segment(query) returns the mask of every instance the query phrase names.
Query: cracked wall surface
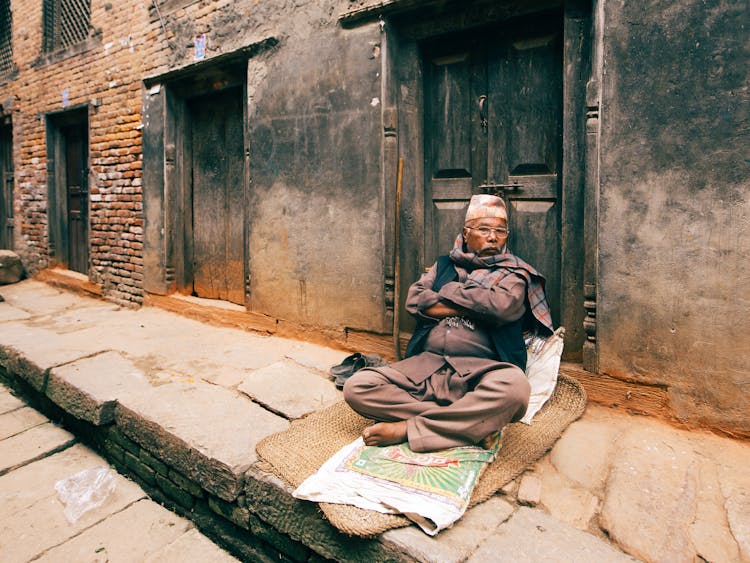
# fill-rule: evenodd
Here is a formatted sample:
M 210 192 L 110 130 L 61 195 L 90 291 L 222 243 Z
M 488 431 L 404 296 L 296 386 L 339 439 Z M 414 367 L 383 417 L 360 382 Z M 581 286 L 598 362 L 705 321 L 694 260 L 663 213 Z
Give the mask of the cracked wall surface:
M 745 281 L 750 274 L 747 256 L 750 251 L 750 186 L 746 148 L 750 101 L 747 60 L 750 47 L 742 38 L 747 32 L 744 6 L 730 1 L 663 3 L 662 2 L 604 2 L 605 17 L 603 86 L 601 116 L 601 184 L 599 218 L 599 289 L 597 324 L 600 370 L 609 374 L 668 387 L 673 408 L 679 418 L 746 432 L 750 429 L 750 396 L 748 389 L 750 366 L 750 336 L 744 328 L 750 297 Z

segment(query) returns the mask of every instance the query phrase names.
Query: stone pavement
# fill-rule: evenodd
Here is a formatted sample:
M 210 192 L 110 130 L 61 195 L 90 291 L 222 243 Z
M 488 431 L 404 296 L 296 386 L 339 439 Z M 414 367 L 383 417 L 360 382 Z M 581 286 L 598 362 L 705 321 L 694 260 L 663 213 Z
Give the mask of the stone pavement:
M 67 292 L 32 279 L 0 288 L 6 302 L 0 304 L 0 364 L 9 385 L 60 415 L 76 435 L 86 436 L 117 468 L 135 478 L 154 498 L 195 521 L 200 529 L 245 560 L 309 560 L 321 557 L 340 560 L 493 561 L 750 561 L 750 444 L 705 433 L 683 431 L 655 420 L 593 405 L 565 433 L 548 455 L 490 500 L 473 508 L 452 528 L 431 539 L 415 527 L 391 530 L 374 539 L 348 538 L 328 525 L 313 504 L 291 498 L 288 486 L 256 466 L 255 444 L 263 437 L 286 428 L 291 421 L 342 399 L 326 373 L 348 353 L 314 344 L 205 324 L 157 308 L 121 309 L 107 302 Z
M 114 472 L 115 487 L 99 507 L 90 509 L 71 523 L 64 514 L 65 506 L 56 493 L 55 483 L 83 471 L 108 466 L 105 460 L 77 441 L 71 433 L 53 424 L 45 417 L 11 394 L 7 388 L 0 385 L 0 560 L 6 563 L 34 561 L 127 561 L 170 562 L 198 561 L 226 563 L 236 560 L 197 531 L 190 521 L 178 516 L 149 499 L 139 486 Z

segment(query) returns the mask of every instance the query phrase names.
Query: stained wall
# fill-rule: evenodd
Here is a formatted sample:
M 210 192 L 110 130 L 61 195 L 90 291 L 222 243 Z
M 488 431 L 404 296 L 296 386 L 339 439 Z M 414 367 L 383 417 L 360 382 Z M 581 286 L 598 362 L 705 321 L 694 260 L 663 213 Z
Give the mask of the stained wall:
M 604 2 L 603 73 L 598 267 L 597 332 L 600 370 L 615 376 L 667 387 L 676 414 L 681 418 L 731 429 L 750 430 L 750 336 L 747 319 L 750 308 L 750 261 L 750 162 L 748 158 L 748 128 L 750 124 L 749 55 L 747 11 L 741 2 L 692 0 L 688 2 Z

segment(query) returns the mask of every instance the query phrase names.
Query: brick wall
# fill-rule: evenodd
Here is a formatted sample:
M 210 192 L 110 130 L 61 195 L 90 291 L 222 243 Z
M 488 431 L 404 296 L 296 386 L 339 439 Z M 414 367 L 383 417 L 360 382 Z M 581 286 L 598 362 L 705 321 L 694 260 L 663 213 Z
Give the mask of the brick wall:
M 15 162 L 15 247 L 30 275 L 55 263 L 49 232 L 55 211 L 48 208 L 47 117 L 68 109 L 87 108 L 89 123 L 89 223 L 89 280 L 100 286 L 105 297 L 122 305 L 137 305 L 143 303 L 144 239 L 142 168 L 142 80 L 195 63 L 194 37 L 207 33 L 206 59 L 242 48 L 271 36 L 294 35 L 303 39 L 322 27 L 336 26 L 337 1 L 297 1 L 291 17 L 285 0 L 241 3 L 227 1 L 162 0 L 158 14 L 151 2 L 140 0 L 113 2 L 91 0 L 91 37 L 66 57 L 42 54 L 42 1 L 38 0 L 11 0 L 13 55 L 16 70 L 0 77 L 0 112 L 12 115 Z
M 0 78 L 0 99 L 4 114 L 12 113 L 16 184 L 14 203 L 16 225 L 14 246 L 30 275 L 50 265 L 46 128 L 45 116 L 73 108 L 88 107 L 90 164 L 89 184 L 90 202 L 89 219 L 90 280 L 101 286 L 105 297 L 123 305 L 140 305 L 143 297 L 143 236 L 141 122 L 141 78 L 192 62 L 192 36 L 207 30 L 220 12 L 234 9 L 231 2 L 201 2 L 163 15 L 164 27 L 161 20 L 150 21 L 147 2 L 136 0 L 113 2 L 91 1 L 91 23 L 94 36 L 86 42 L 84 51 L 65 57 L 49 57 L 42 61 L 42 3 L 38 0 L 11 0 L 13 52 L 17 72 Z M 208 55 L 218 53 L 219 45 L 209 46 Z M 164 26 L 168 29 L 169 40 L 165 40 Z
M 12 80 L 0 84 L 0 95 L 5 112 L 12 112 L 16 179 L 15 202 L 16 232 L 15 249 L 22 257 L 28 272 L 32 274 L 49 265 L 48 169 L 46 139 L 46 116 L 72 108 L 88 107 L 90 168 L 89 179 L 90 205 L 90 278 L 102 287 L 107 297 L 121 304 L 136 304 L 142 301 L 142 231 L 143 227 L 141 185 L 140 79 L 148 21 L 143 2 L 135 0 L 114 3 L 92 2 L 91 24 L 94 29 L 93 37 L 80 47 L 85 51 L 66 57 L 41 57 L 42 2 L 36 1 L 13 0 L 11 4 L 13 27 L 13 52 L 17 73 Z

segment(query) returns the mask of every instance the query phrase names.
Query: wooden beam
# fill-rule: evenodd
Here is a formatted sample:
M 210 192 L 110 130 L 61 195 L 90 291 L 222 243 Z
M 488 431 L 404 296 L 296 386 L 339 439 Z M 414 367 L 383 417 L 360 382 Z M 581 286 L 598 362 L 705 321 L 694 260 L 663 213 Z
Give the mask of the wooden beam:
M 670 405 L 667 389 L 661 386 L 654 386 L 632 383 L 617 379 L 604 374 L 598 374 L 587 371 L 578 363 L 568 362 L 561 362 L 560 372 L 577 380 L 583 385 L 587 393 L 589 401 L 595 403 L 614 408 L 624 409 L 631 413 L 677 420 Z
M 750 431 L 734 428 L 721 428 L 679 418 L 671 405 L 668 388 L 662 385 L 650 385 L 632 382 L 616 378 L 606 374 L 598 374 L 587 371 L 578 363 L 562 362 L 560 368 L 560 372 L 575 379 L 581 383 L 586 391 L 589 402 L 613 408 L 624 410 L 631 414 L 643 415 L 653 417 L 685 430 L 698 430 L 707 431 L 737 439 L 745 440 L 750 439 Z

